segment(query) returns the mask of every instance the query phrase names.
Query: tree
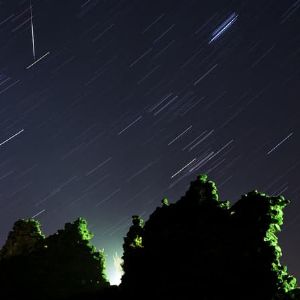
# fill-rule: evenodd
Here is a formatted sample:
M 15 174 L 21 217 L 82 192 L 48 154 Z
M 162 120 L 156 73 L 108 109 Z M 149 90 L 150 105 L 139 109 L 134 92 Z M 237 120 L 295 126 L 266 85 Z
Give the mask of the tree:
M 122 258 L 123 262 L 122 266 L 124 273 L 122 277 L 122 286 L 126 288 L 127 287 L 133 285 L 140 285 L 140 280 L 144 280 L 140 276 L 139 271 L 141 267 L 140 263 L 143 261 L 143 257 L 141 255 L 143 252 L 143 231 L 144 222 L 139 216 L 135 215 L 132 218 L 132 224 L 128 232 L 126 237 L 124 238 L 123 249 L 124 250 Z
M 45 241 L 46 248 L 45 257 L 46 264 L 44 268 L 46 270 L 47 281 L 54 289 L 54 293 L 61 296 L 69 295 L 89 291 L 98 290 L 109 285 L 105 273 L 105 259 L 103 251 L 99 251 L 89 243 L 93 236 L 87 227 L 87 222 L 84 218 L 79 218 L 72 223 L 66 223 L 64 229 L 59 231 L 55 234 L 48 237 Z
M 38 261 L 33 259 L 36 253 L 43 250 L 43 247 L 45 238 L 41 231 L 40 224 L 39 222 L 33 219 L 22 219 L 15 222 L 12 230 L 9 234 L 7 240 L 0 253 L 0 284 L 1 296 L 6 296 L 12 299 L 16 299 L 21 294 L 26 294 L 30 293 L 32 288 L 35 288 L 36 270 L 35 265 Z
M 109 285 L 105 275 L 105 261 L 103 251 L 99 251 L 89 243 L 93 236 L 87 227 L 87 220 L 80 218 L 71 223 L 66 223 L 64 229 L 60 230 L 56 233 L 46 238 L 41 235 L 40 228 L 38 222 L 31 220 L 22 220 L 16 222 L 12 231 L 9 235 L 8 241 L 1 252 L 3 253 L 0 263 L 0 285 L 1 295 L 7 295 L 8 299 L 19 299 L 20 295 L 29 299 L 63 299 L 84 292 L 95 292 Z
M 10 257 L 21 255 L 27 255 L 29 254 L 42 244 L 45 238 L 41 231 L 40 223 L 36 220 L 32 219 L 20 219 L 14 223 L 13 229 L 10 232 L 6 241 L 6 242 L 0 252 L 0 259 L 6 259 Z
M 124 241 L 124 274 L 122 284 L 131 296 L 146 294 L 151 298 L 159 298 L 170 299 L 175 298 L 194 299 L 196 294 L 200 299 L 215 300 L 219 299 L 266 300 L 292 299 L 299 293 L 296 289 L 296 279 L 287 273 L 287 268 L 280 264 L 281 252 L 276 235 L 283 223 L 283 209 L 290 202 L 282 197 L 270 197 L 256 191 L 246 194 L 232 206 L 228 201 L 220 201 L 215 183 L 209 180 L 206 175 L 200 175 L 197 180 L 193 181 L 185 195 L 177 203 L 169 204 L 165 201 L 150 216 L 143 227 L 139 226 L 138 219 L 133 219 L 133 223 Z M 142 248 L 136 243 L 137 237 L 142 243 Z

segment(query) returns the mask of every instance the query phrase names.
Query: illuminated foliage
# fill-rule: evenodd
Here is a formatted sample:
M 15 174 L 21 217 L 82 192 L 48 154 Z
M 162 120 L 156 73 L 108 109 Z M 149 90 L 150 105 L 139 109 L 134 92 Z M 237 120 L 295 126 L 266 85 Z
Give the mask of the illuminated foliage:
M 117 299 L 114 297 L 137 299 L 146 294 L 147 299 L 196 299 L 217 300 L 221 299 L 242 300 L 300 300 L 300 289 L 297 288 L 296 279 L 288 273 L 287 267 L 280 264 L 282 252 L 278 244 L 277 234 L 283 224 L 283 209 L 290 202 L 283 197 L 270 197 L 255 190 L 242 196 L 240 200 L 231 205 L 229 201 L 221 201 L 215 184 L 204 175 L 200 175 L 191 184 L 185 195 L 175 203 L 169 203 L 166 197 L 150 216 L 146 223 L 137 215 L 132 216 L 132 223 L 124 240 L 123 247 L 122 267 L 124 272 L 120 288 L 115 287 L 105 288 L 109 285 L 106 278 L 104 252 L 97 249 L 89 243 L 93 236 L 85 219 L 79 218 L 72 223 L 65 224 L 64 228 L 46 239 L 41 232 L 39 223 L 33 219 L 17 221 L 9 235 L 6 243 L 1 251 L 0 268 L 0 284 L 1 296 L 5 295 L 7 299 L 21 299 L 15 295 L 21 292 L 23 298 L 34 299 L 94 299 L 89 297 L 90 293 L 97 295 L 95 299 Z
M 216 185 L 204 175 L 200 175 L 196 180 L 192 182 L 189 189 L 183 197 L 173 205 L 163 200 L 162 205 L 153 212 L 144 226 L 140 226 L 138 217 L 133 219 L 133 223 L 124 241 L 124 274 L 121 286 L 132 296 L 146 292 L 149 296 L 158 298 L 171 299 L 175 297 L 183 299 L 194 299 L 194 295 L 199 295 L 199 299 L 213 300 L 217 299 L 262 300 L 296 299 L 296 279 L 287 273 L 287 268 L 280 265 L 281 252 L 276 235 L 283 223 L 283 209 L 289 202 L 282 197 L 269 197 L 262 193 L 255 191 L 248 193 L 233 205 L 228 201 L 219 201 Z M 142 247 L 137 247 L 137 239 L 142 241 Z
M 169 202 L 167 198 L 163 198 L 162 202 L 162 206 L 169 206 Z
M 124 239 L 123 249 L 124 249 L 123 257 L 122 258 L 123 262 L 122 266 L 124 273 L 122 277 L 122 283 L 134 284 L 139 285 L 139 281 L 143 279 L 136 272 L 140 267 L 140 263 L 143 259 L 141 255 L 141 251 L 144 247 L 143 243 L 144 223 L 142 219 L 139 216 L 135 215 L 132 218 L 132 226 L 130 227 L 126 237 Z M 130 283 L 126 282 L 130 279 Z
M 33 219 L 20 219 L 14 223 L 13 229 L 9 234 L 7 240 L 0 253 L 0 259 L 4 259 L 15 256 L 28 254 L 37 248 L 41 244 L 44 239 L 44 236 L 41 231 L 41 227 L 39 222 Z
M 52 235 L 43 239 L 38 247 L 33 248 L 29 251 L 18 252 L 11 258 L 7 257 L 3 258 L 0 264 L 0 282 L 4 284 L 1 290 L 2 294 L 8 293 L 13 300 L 13 293 L 18 293 L 21 291 L 29 299 L 58 299 L 67 297 L 79 293 L 97 291 L 109 285 L 105 275 L 105 259 L 103 251 L 99 251 L 93 246 L 89 242 L 92 237 L 91 233 L 88 229 L 86 219 L 80 218 L 71 223 L 67 223 L 63 229 Z M 33 225 L 30 230 L 26 231 L 29 236 L 35 236 L 37 230 Z M 20 228 L 19 223 L 14 228 Z M 21 228 L 24 227 L 23 221 Z M 43 295 L 42 298 L 37 295 Z
M 55 234 L 50 236 L 44 241 L 47 246 L 46 259 L 48 263 L 45 267 L 48 279 L 55 288 L 57 294 L 64 295 L 73 294 L 77 292 L 87 291 L 100 288 L 109 284 L 105 275 L 105 260 L 103 251 L 97 251 L 95 247 L 90 244 L 89 241 L 93 236 L 87 227 L 87 222 L 84 218 L 79 218 L 72 223 L 66 223 L 64 229 L 59 231 Z
M 142 248 L 143 246 L 142 242 L 142 238 L 141 236 L 137 236 L 135 237 L 133 242 L 130 246 L 134 248 Z

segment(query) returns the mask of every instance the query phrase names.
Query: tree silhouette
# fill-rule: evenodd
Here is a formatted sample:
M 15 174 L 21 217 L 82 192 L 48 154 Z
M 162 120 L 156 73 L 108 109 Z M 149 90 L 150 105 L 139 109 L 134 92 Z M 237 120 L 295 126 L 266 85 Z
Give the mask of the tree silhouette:
M 95 247 L 90 244 L 91 234 L 87 227 L 86 219 L 80 218 L 72 223 L 66 223 L 63 229 L 43 240 L 41 246 L 34 248 L 30 248 L 30 251 L 15 251 L 13 256 L 2 259 L 0 265 L 0 281 L 3 285 L 1 292 L 10 296 L 22 294 L 32 299 L 63 299 L 79 293 L 97 291 L 109 285 L 104 273 L 105 271 L 105 261 L 103 251 L 97 251 Z M 28 231 L 30 236 L 35 234 L 35 227 L 31 227 L 32 231 Z M 19 222 L 15 227 L 19 229 Z M 25 246 L 21 249 L 27 249 Z M 23 243 L 27 245 L 30 243 Z
M 140 238 L 143 242 L 143 247 L 132 248 L 125 238 L 124 245 L 124 281 L 122 285 L 132 298 L 146 292 L 150 298 L 161 297 L 167 299 L 179 297 L 183 299 L 194 299 L 196 294 L 202 299 L 212 300 L 227 299 L 239 299 L 248 300 L 253 299 L 266 300 L 281 299 L 295 295 L 296 279 L 287 273 L 287 269 L 280 264 L 281 251 L 276 236 L 283 222 L 283 209 L 288 202 L 282 197 L 269 197 L 256 191 L 246 194 L 238 202 L 231 206 L 228 201 L 220 201 L 216 186 L 213 181 L 208 180 L 206 175 L 202 175 L 192 182 L 189 189 L 181 199 L 175 203 L 170 204 L 166 201 L 151 214 L 140 233 Z M 135 224 L 130 228 L 129 233 L 132 241 Z M 138 262 L 134 262 L 133 252 L 138 252 Z
M 8 296 L 12 299 L 16 299 L 21 294 L 27 295 L 31 293 L 32 288 L 38 290 L 38 279 L 36 265 L 41 266 L 38 259 L 33 259 L 37 253 L 43 250 L 45 238 L 41 231 L 39 222 L 33 219 L 22 219 L 15 222 L 12 230 L 9 234 L 7 240 L 0 253 L 0 284 L 1 296 Z
M 124 273 L 122 277 L 122 285 L 126 287 L 128 286 L 141 284 L 140 281 L 143 280 L 139 275 L 138 271 L 140 268 L 140 262 L 143 261 L 143 257 L 141 256 L 143 247 L 143 228 L 144 222 L 139 216 L 135 215 L 132 218 L 132 224 L 128 231 L 127 235 L 124 239 L 123 250 L 124 250 L 122 259 L 123 263 L 122 265 Z
M 93 236 L 87 227 L 87 222 L 84 218 L 79 218 L 72 223 L 66 223 L 63 229 L 52 235 L 46 238 L 45 242 L 46 248 L 44 260 L 46 263 L 43 269 L 45 273 L 47 284 L 53 286 L 53 294 L 61 296 L 71 295 L 80 292 L 97 290 L 109 284 L 105 276 L 105 260 L 103 251 L 97 251 L 95 247 L 90 244 L 90 241 Z
M 36 220 L 32 219 L 20 219 L 14 223 L 13 229 L 9 234 L 6 242 L 0 252 L 0 259 L 6 259 L 10 257 L 21 255 L 26 255 L 37 249 L 37 247 L 41 245 L 45 238 L 41 231 L 40 223 Z
M 0 294 L 6 299 L 90 299 L 138 299 L 142 297 L 148 299 L 189 299 L 218 300 L 222 299 L 243 300 L 300 300 L 300 291 L 296 286 L 296 279 L 287 272 L 287 268 L 279 263 L 282 255 L 276 235 L 283 224 L 283 209 L 290 202 L 281 196 L 271 197 L 255 190 L 242 196 L 240 200 L 231 205 L 229 201 L 220 201 L 215 183 L 201 174 L 195 181 L 191 182 L 190 187 L 184 196 L 174 203 L 170 203 L 166 197 L 145 222 L 137 215 L 132 216 L 132 224 L 124 240 L 123 267 L 124 273 L 120 287 L 110 287 L 105 275 L 105 264 L 104 253 L 90 244 L 92 236 L 85 219 L 79 218 L 72 223 L 66 223 L 64 228 L 45 238 L 40 229 L 40 224 L 32 219 L 17 221 L 8 236 L 7 240 L 0 253 Z

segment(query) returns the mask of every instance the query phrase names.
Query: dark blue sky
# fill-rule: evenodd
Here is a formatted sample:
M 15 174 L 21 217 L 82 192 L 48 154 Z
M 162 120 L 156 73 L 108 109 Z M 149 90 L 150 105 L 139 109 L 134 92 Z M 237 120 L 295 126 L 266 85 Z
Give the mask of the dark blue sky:
M 42 224 L 45 234 L 51 234 L 68 222 L 80 216 L 86 217 L 95 236 L 93 244 L 106 250 L 108 269 L 112 269 L 112 256 L 115 251 L 122 255 L 122 237 L 126 234 L 132 214 L 140 214 L 145 220 L 165 196 L 172 202 L 178 200 L 198 173 L 206 173 L 216 182 L 222 200 L 237 201 L 242 194 L 255 189 L 274 195 L 282 194 L 292 201 L 286 209 L 285 222 L 280 241 L 289 270 L 300 279 L 300 262 L 297 256 L 300 250 L 299 230 L 300 224 L 300 164 L 299 119 L 300 71 L 300 1 L 257 0 L 253 1 L 215 1 L 139 0 L 134 1 L 98 0 L 32 0 L 34 38 L 36 59 L 46 56 L 29 68 L 34 61 L 29 1 L 0 1 L 0 143 L 0 243 L 3 244 L 15 219 L 36 216 Z

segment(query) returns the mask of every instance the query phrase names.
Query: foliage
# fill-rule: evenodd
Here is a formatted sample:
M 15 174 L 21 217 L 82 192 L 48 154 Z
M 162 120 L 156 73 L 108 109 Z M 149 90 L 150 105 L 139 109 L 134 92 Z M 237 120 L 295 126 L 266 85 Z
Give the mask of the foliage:
M 41 231 L 41 227 L 39 222 L 33 219 L 20 219 L 14 223 L 13 229 L 9 234 L 6 242 L 0 252 L 0 259 L 6 259 L 10 257 L 32 253 L 31 252 L 39 246 L 40 246 L 43 240 L 44 240 L 44 236 Z
M 59 230 L 57 233 L 46 238 L 45 243 L 47 250 L 45 253 L 45 258 L 48 264 L 44 266 L 45 274 L 53 287 L 54 285 L 57 294 L 64 295 L 97 289 L 108 285 L 108 284 L 105 274 L 105 260 L 103 251 L 98 251 L 89 242 L 93 235 L 89 231 L 87 227 L 87 220 L 80 218 L 74 222 L 65 224 L 64 230 Z
M 124 273 L 122 279 L 123 285 L 129 279 L 132 283 L 138 285 L 141 278 L 136 272 L 139 267 L 140 261 L 142 261 L 142 257 L 140 256 L 141 250 L 143 247 L 143 237 L 142 239 L 144 228 L 143 230 L 144 222 L 139 216 L 135 215 L 132 218 L 132 226 L 130 227 L 126 237 L 124 239 L 123 250 L 124 248 L 124 253 L 122 258 L 123 262 L 122 266 Z
M 276 235 L 283 223 L 283 209 L 289 202 L 282 197 L 269 197 L 264 194 L 254 191 L 245 195 L 232 206 L 229 201 L 220 201 L 215 183 L 209 180 L 206 175 L 200 175 L 195 181 L 191 182 L 190 188 L 182 198 L 175 203 L 171 204 L 163 200 L 162 205 L 153 212 L 143 227 L 139 226 L 137 220 L 130 228 L 127 236 L 124 240 L 124 274 L 122 282 L 123 289 L 132 297 L 146 291 L 150 297 L 194 299 L 193 295 L 199 295 L 200 298 L 209 300 L 218 299 L 255 299 L 259 300 L 290 299 L 300 299 L 296 296 L 296 279 L 287 273 L 287 268 L 280 264 L 281 251 Z M 142 248 L 134 242 L 137 238 L 142 241 Z M 137 215 L 134 220 L 138 219 Z
M 150 216 L 146 223 L 137 215 L 132 216 L 132 222 L 123 244 L 123 274 L 121 287 L 109 287 L 105 274 L 105 261 L 103 251 L 99 251 L 89 243 L 93 236 L 85 219 L 79 218 L 72 223 L 66 223 L 64 228 L 45 238 L 41 231 L 39 223 L 32 219 L 17 221 L 8 236 L 7 240 L 0 253 L 0 290 L 5 299 L 93 299 L 140 298 L 142 294 L 148 299 L 196 299 L 217 300 L 221 299 L 244 300 L 300 300 L 300 291 L 297 287 L 295 279 L 280 262 L 282 252 L 278 244 L 277 234 L 283 224 L 283 209 L 290 202 L 283 197 L 270 197 L 255 190 L 244 195 L 233 205 L 228 201 L 220 201 L 215 183 L 202 174 L 191 184 L 185 195 L 175 203 L 170 203 L 166 197 L 161 201 L 161 205 Z
M 65 224 L 64 229 L 60 230 L 56 233 L 44 239 L 39 247 L 31 248 L 28 252 L 26 246 L 18 249 L 26 249 L 22 252 L 21 250 L 12 257 L 7 257 L 3 258 L 0 264 L 0 282 L 3 284 L 2 289 L 2 293 L 7 293 L 12 297 L 13 293 L 21 292 L 32 299 L 41 298 L 37 295 L 43 294 L 43 299 L 61 299 L 79 293 L 97 291 L 109 285 L 104 273 L 105 269 L 105 260 L 103 251 L 98 251 L 89 242 L 92 236 L 87 227 L 86 219 L 80 218 L 74 222 Z M 34 227 L 31 227 L 32 231 L 26 231 L 30 236 L 35 234 Z M 14 227 L 19 229 L 20 225 L 18 221 Z M 25 227 L 22 224 L 21 228 Z

